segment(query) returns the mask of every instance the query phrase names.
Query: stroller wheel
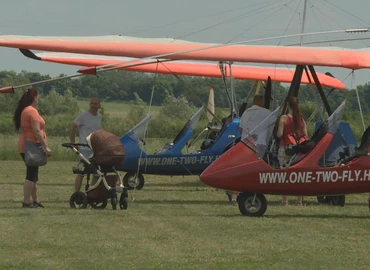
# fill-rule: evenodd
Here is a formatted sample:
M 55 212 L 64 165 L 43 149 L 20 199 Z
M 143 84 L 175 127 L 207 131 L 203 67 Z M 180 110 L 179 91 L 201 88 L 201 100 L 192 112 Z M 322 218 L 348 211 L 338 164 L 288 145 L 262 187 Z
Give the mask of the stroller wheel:
M 117 206 L 117 194 L 115 194 L 115 195 L 111 197 L 111 201 L 112 209 L 115 210 L 116 210 Z
M 120 209 L 122 210 L 126 210 L 128 208 L 127 195 L 127 190 L 126 193 L 122 193 L 120 197 Z
M 135 189 L 140 190 L 143 188 L 144 184 L 144 176 L 140 173 L 136 174 L 135 172 L 127 172 L 124 177 L 123 180 L 125 188 L 126 187 L 130 190 L 131 190 Z
M 104 199 L 104 200 L 96 202 L 91 202 L 90 204 L 92 208 L 97 209 L 105 209 L 107 205 L 107 199 Z
M 85 193 L 78 191 L 73 193 L 70 198 L 70 207 L 73 208 L 81 208 L 83 209 L 87 207 L 87 197 Z

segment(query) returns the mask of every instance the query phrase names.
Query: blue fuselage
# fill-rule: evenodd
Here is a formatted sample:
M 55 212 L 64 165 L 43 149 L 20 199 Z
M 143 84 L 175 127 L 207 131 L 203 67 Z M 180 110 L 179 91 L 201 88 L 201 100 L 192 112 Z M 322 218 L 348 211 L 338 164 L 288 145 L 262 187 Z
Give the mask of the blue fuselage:
M 234 118 L 226 127 L 221 130 L 210 147 L 204 150 L 200 150 L 194 153 L 184 154 L 181 151 L 189 140 L 193 133 L 192 129 L 187 130 L 181 138 L 174 144 L 172 148 L 157 154 L 148 154 L 141 150 L 137 141 L 134 140 L 126 134 L 120 139 L 126 151 L 126 159 L 123 165 L 115 168 L 121 171 L 137 171 L 139 162 L 140 163 L 139 172 L 149 174 L 172 175 L 199 175 L 214 161 L 223 153 L 227 145 L 240 137 L 239 126 L 239 118 Z

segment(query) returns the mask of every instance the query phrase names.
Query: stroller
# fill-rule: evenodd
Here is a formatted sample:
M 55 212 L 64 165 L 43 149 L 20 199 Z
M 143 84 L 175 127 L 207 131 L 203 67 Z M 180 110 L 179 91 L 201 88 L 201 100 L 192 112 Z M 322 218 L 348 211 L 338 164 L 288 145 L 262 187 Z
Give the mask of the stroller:
M 80 158 L 81 162 L 74 166 L 72 170 L 74 174 L 86 174 L 87 178 L 87 182 L 85 188 L 85 192 L 74 192 L 70 198 L 70 204 L 71 208 L 86 208 L 89 203 L 93 209 L 104 209 L 107 205 L 108 198 L 111 200 L 112 209 L 116 211 L 117 205 L 117 193 L 121 193 L 119 203 L 120 209 L 127 210 L 127 199 L 128 195 L 127 190 L 123 185 L 122 179 L 114 166 L 121 165 L 125 159 L 125 151 L 123 146 L 118 137 L 104 130 L 100 129 L 100 130 L 95 131 L 86 138 L 87 144 L 75 143 L 62 143 L 63 147 L 71 148 Z M 89 147 L 94 153 L 88 158 L 84 157 L 78 150 L 78 146 Z M 96 183 L 89 184 L 91 174 L 99 177 Z M 119 186 L 115 185 L 119 182 Z

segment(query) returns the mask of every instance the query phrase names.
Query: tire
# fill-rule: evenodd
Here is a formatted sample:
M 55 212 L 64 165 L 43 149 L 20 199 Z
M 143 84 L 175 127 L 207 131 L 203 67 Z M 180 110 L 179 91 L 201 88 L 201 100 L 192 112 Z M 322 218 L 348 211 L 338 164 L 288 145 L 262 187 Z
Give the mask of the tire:
M 127 172 L 124 177 L 123 179 L 124 185 L 128 190 L 132 190 L 135 189 L 140 190 L 143 188 L 144 184 L 144 178 L 142 174 L 140 173 L 139 173 L 136 178 L 136 173 L 132 172 Z
M 339 206 L 344 207 L 345 203 L 345 195 L 340 195 L 336 196 L 332 196 L 332 204 L 335 206 Z
M 87 197 L 85 193 L 78 191 L 73 193 L 70 198 L 70 207 L 73 208 L 85 209 L 87 206 Z
M 254 194 L 250 193 L 240 193 L 237 198 L 238 206 L 240 211 L 242 215 L 247 216 L 251 216 L 256 217 L 263 216 L 267 209 L 267 201 L 264 195 L 261 193 Z
M 327 204 L 332 202 L 332 197 L 330 196 L 317 196 L 317 201 L 322 204 Z
M 125 193 L 122 193 L 120 197 L 120 209 L 122 210 L 126 210 L 128 207 L 127 197 L 127 193 L 126 191 L 126 195 L 125 197 Z
M 111 197 L 111 201 L 112 209 L 115 210 L 117 209 L 117 196 L 115 193 L 115 195 Z
M 107 205 L 107 199 L 104 199 L 104 200 L 96 202 L 91 202 L 90 204 L 92 208 L 97 209 L 105 209 Z

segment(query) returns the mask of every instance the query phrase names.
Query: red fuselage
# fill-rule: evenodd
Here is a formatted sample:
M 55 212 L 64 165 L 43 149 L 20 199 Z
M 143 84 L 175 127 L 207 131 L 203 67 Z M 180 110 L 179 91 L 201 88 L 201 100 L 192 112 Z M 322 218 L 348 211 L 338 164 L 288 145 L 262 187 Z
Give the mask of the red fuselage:
M 282 169 L 276 169 L 267 164 L 263 159 L 259 159 L 254 151 L 243 143 L 239 143 L 221 156 L 204 171 L 200 176 L 200 180 L 206 184 L 212 187 L 228 190 L 233 190 L 242 192 L 259 193 L 282 195 L 321 195 L 342 194 L 370 192 L 370 156 L 360 156 L 340 166 L 325 167 L 321 167 L 317 164 L 330 143 L 333 136 L 328 132 L 318 143 L 312 151 L 301 160 L 288 168 Z

